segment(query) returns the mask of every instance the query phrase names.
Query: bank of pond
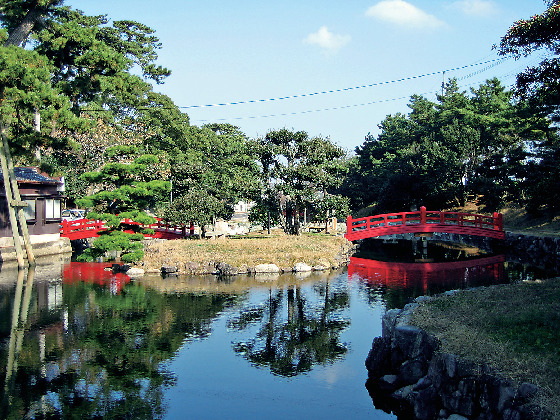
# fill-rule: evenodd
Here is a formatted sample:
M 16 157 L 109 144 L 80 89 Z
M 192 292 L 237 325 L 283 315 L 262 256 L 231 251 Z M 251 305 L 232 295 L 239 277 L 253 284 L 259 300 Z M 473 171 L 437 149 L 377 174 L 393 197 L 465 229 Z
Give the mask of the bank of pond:
M 506 255 L 492 254 L 464 246 L 430 245 L 408 255 L 409 244 L 380 242 L 378 248 L 362 249 L 346 269 L 270 275 L 206 276 L 176 276 L 146 275 L 137 279 L 111 270 L 110 263 L 79 263 L 61 259 L 21 272 L 4 267 L 0 273 L 0 368 L 3 418 L 231 418 L 327 418 L 388 419 L 397 417 L 386 407 L 376 407 L 364 384 L 368 375 L 364 363 L 374 337 L 382 335 L 381 319 L 390 309 L 400 308 L 419 296 L 442 293 L 447 290 L 536 279 L 549 274 L 529 265 L 508 261 Z

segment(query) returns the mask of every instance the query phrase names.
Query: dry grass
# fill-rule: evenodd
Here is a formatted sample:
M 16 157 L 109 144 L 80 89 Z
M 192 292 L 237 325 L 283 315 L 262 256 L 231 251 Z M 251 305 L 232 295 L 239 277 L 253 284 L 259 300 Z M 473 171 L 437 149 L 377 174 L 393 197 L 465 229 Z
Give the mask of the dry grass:
M 543 389 L 543 393 L 539 396 L 541 404 L 553 413 L 560 413 L 560 333 L 560 279 L 552 279 L 547 281 L 495 286 L 469 291 L 463 291 L 451 296 L 438 297 L 422 305 L 415 311 L 412 322 L 416 325 L 437 336 L 442 344 L 442 351 L 452 353 L 482 363 L 488 364 L 500 374 L 517 382 L 532 382 Z
M 513 232 L 518 232 L 535 235 L 557 236 L 560 235 L 560 215 L 549 214 L 540 216 L 539 217 L 528 215 L 524 209 L 518 208 L 507 208 L 502 211 L 504 218 L 504 225 L 506 230 Z
M 159 270 L 163 264 L 174 265 L 178 267 L 184 267 L 186 263 L 191 262 L 202 264 L 222 262 L 238 267 L 245 265 L 253 267 L 259 264 L 275 264 L 281 268 L 293 267 L 297 262 L 304 262 L 310 265 L 339 266 L 341 262 L 338 256 L 343 250 L 347 250 L 353 245 L 341 236 L 318 234 L 304 234 L 300 236 L 285 235 L 282 231 L 273 231 L 270 236 L 264 233 L 256 233 L 238 238 L 228 238 L 212 240 L 180 240 L 151 243 L 145 247 L 144 268 L 148 270 Z

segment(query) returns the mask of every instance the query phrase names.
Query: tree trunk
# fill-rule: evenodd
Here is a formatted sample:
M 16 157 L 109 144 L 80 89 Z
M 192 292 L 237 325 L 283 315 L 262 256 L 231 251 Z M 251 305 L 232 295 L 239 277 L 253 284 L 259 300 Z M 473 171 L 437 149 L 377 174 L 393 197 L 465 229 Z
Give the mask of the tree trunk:
M 35 6 L 29 10 L 27 14 L 17 27 L 9 34 L 8 38 L 5 42 L 4 46 L 24 46 L 27 41 L 31 32 L 35 26 L 40 20 L 45 12 L 45 9 L 35 4 Z

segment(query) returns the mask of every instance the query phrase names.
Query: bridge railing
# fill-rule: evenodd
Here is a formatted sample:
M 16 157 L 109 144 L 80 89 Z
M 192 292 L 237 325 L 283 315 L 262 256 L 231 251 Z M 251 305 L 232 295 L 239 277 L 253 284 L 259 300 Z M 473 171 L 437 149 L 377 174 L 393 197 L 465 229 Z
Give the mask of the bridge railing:
M 72 221 L 63 220 L 61 224 L 60 231 L 61 236 L 66 237 L 72 240 L 89 238 L 98 236 L 99 232 L 106 231 L 107 227 L 103 221 L 84 219 Z M 190 233 L 184 225 L 174 225 L 158 220 L 155 224 L 146 225 L 136 222 L 130 219 L 123 219 L 122 224 L 133 226 L 137 226 L 154 230 L 154 234 L 147 234 L 146 237 L 155 237 L 174 238 L 187 237 Z
M 185 225 L 175 225 L 162 221 L 158 219 L 156 223 L 148 225 L 144 225 L 138 222 L 136 222 L 130 219 L 124 219 L 121 223 L 128 225 L 134 225 L 139 226 L 144 229 L 150 229 L 155 230 L 156 234 L 152 235 L 149 234 L 144 236 L 157 236 L 157 233 L 166 233 L 178 236 L 185 237 L 189 236 L 187 229 Z
M 97 236 L 97 233 L 107 229 L 103 221 L 95 220 L 83 219 L 79 219 L 74 221 L 62 220 L 60 231 L 61 236 L 70 238 L 72 240 L 79 239 L 83 239 L 89 237 Z
M 425 207 L 421 207 L 420 211 L 382 214 L 354 219 L 348 215 L 346 239 L 352 240 L 363 239 L 367 237 L 371 237 L 402 233 L 422 233 L 443 232 L 465 234 L 470 234 L 493 237 L 503 239 L 503 222 L 501 214 L 485 215 L 459 212 L 427 211 Z

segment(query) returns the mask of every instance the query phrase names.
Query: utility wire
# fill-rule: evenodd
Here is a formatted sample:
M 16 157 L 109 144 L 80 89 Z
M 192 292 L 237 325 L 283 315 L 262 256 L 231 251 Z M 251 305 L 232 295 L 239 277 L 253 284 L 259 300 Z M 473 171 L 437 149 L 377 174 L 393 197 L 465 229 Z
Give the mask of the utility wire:
M 405 99 L 410 99 L 410 95 L 395 98 L 385 99 L 364 103 L 347 105 L 332 107 L 284 113 L 271 114 L 224 118 L 202 119 L 190 118 L 193 120 L 200 123 L 204 123 L 212 121 L 216 121 L 249 120 L 254 119 L 291 116 L 318 112 L 329 111 L 361 107 L 375 104 L 392 102 Z M 458 81 L 467 79 L 475 76 L 500 64 L 501 64 L 506 60 L 502 59 L 500 60 L 491 60 L 493 63 L 485 68 L 457 79 Z M 435 92 L 434 91 L 426 92 L 417 94 L 415 95 L 422 96 L 429 95 Z M 461 87 L 467 87 L 474 86 L 478 83 L 473 83 L 465 85 L 461 85 Z M 437 73 L 443 73 L 443 71 Z
M 337 93 L 372 87 L 385 85 L 403 82 L 455 71 L 461 70 L 486 64 L 495 63 L 499 64 L 510 58 L 498 58 L 478 63 L 466 65 L 454 68 L 416 75 L 394 80 L 380 82 L 364 85 L 338 89 L 293 95 L 288 96 L 264 99 L 251 100 L 222 103 L 199 105 L 184 106 L 178 108 L 185 109 L 189 109 L 215 107 L 229 106 L 236 105 L 267 102 L 301 98 L 333 93 Z

